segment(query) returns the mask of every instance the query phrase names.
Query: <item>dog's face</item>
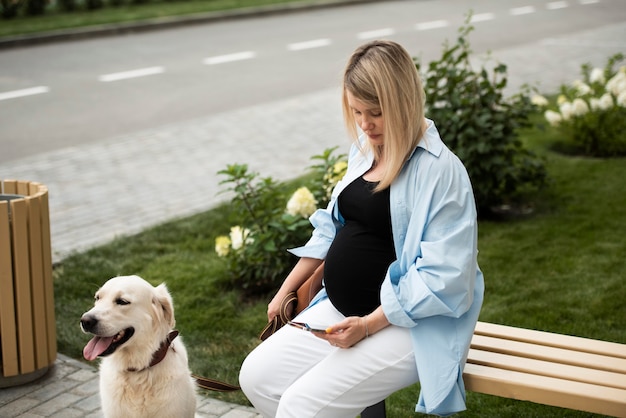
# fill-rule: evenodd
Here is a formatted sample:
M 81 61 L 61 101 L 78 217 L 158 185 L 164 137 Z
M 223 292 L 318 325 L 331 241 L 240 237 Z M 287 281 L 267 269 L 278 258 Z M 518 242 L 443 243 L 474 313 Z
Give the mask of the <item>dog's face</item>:
M 155 287 L 143 279 L 137 276 L 119 276 L 109 280 L 96 292 L 94 307 L 83 315 L 80 321 L 83 332 L 95 335 L 83 350 L 84 357 L 88 360 L 93 360 L 99 356 L 108 356 L 119 350 L 132 350 L 140 352 L 145 351 L 149 355 L 165 337 L 175 324 L 172 299 L 164 284 Z

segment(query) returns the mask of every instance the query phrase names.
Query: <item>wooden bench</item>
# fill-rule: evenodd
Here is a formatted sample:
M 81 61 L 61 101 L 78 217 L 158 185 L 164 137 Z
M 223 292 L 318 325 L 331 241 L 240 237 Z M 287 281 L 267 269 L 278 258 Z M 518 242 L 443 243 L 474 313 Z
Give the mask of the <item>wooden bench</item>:
M 474 392 L 617 417 L 626 417 L 626 344 L 622 344 L 479 322 L 474 333 L 464 375 L 466 390 Z M 361 418 L 385 418 L 384 401 L 363 411 Z

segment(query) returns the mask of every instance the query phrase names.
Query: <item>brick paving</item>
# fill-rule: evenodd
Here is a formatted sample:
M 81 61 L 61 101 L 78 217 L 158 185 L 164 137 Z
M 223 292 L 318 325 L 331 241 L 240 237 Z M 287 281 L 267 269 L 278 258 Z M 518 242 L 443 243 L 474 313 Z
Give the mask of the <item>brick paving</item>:
M 112 138 L 99 143 L 65 149 L 0 164 L 0 179 L 12 178 L 40 182 L 49 187 L 53 260 L 59 261 L 72 252 L 85 250 L 160 223 L 209 209 L 227 197 L 217 194 L 219 180 L 216 173 L 230 163 L 247 163 L 253 171 L 279 179 L 289 179 L 302 174 L 302 168 L 310 164 L 309 158 L 332 146 L 347 147 L 339 103 L 339 90 L 333 89 L 280 101 Z M 602 67 L 609 55 L 626 50 L 626 22 L 493 52 L 494 57 L 508 65 L 510 89 L 516 89 L 525 82 L 537 83 L 542 92 L 553 92 L 561 84 L 579 77 L 580 64 L 588 62 Z M 0 390 L 0 417 L 38 418 L 43 417 L 100 417 L 96 368 L 61 354 L 45 376 L 29 384 Z M 226 403 L 198 394 L 197 417 L 251 418 L 260 416 L 252 408 Z
M 98 388 L 98 373 L 94 367 L 63 355 L 59 354 L 57 360 L 45 376 L 31 383 L 0 390 L 0 418 L 40 418 L 44 417 L 59 418 L 71 418 L 75 417 L 94 418 L 102 418 Z M 198 394 L 196 418 L 257 418 L 261 416 L 252 408 L 224 402 Z

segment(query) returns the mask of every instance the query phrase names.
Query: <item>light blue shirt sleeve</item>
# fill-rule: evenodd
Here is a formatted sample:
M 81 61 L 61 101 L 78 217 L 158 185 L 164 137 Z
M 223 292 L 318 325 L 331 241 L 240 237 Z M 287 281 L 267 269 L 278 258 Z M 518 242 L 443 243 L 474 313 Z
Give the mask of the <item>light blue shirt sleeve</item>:
M 421 153 L 417 174 L 407 173 L 405 177 L 415 177 L 415 182 L 399 182 L 398 187 L 392 193 L 392 203 L 398 194 L 397 204 L 392 204 L 392 226 L 394 231 L 403 231 L 405 235 L 398 233 L 396 238 L 397 259 L 388 270 L 384 285 L 383 308 L 390 322 L 403 326 L 415 326 L 421 318 L 439 315 L 449 316 L 457 318 L 464 314 L 472 304 L 473 290 L 477 266 L 477 224 L 473 193 L 463 166 L 452 153 L 445 149 L 436 160 L 427 153 Z M 420 192 L 409 202 L 405 202 L 416 184 Z M 402 203 L 410 205 L 410 218 L 401 213 Z

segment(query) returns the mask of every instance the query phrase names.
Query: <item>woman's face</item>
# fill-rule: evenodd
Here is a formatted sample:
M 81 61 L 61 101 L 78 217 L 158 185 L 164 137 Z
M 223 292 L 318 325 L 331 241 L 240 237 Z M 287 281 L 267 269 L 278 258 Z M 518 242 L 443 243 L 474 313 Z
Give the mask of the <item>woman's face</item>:
M 378 107 L 372 107 L 354 97 L 348 90 L 346 95 L 349 106 L 353 113 L 356 123 L 364 133 L 368 136 L 369 142 L 373 145 L 379 146 L 383 144 L 384 140 L 383 136 L 384 128 L 384 118 L 381 109 Z

